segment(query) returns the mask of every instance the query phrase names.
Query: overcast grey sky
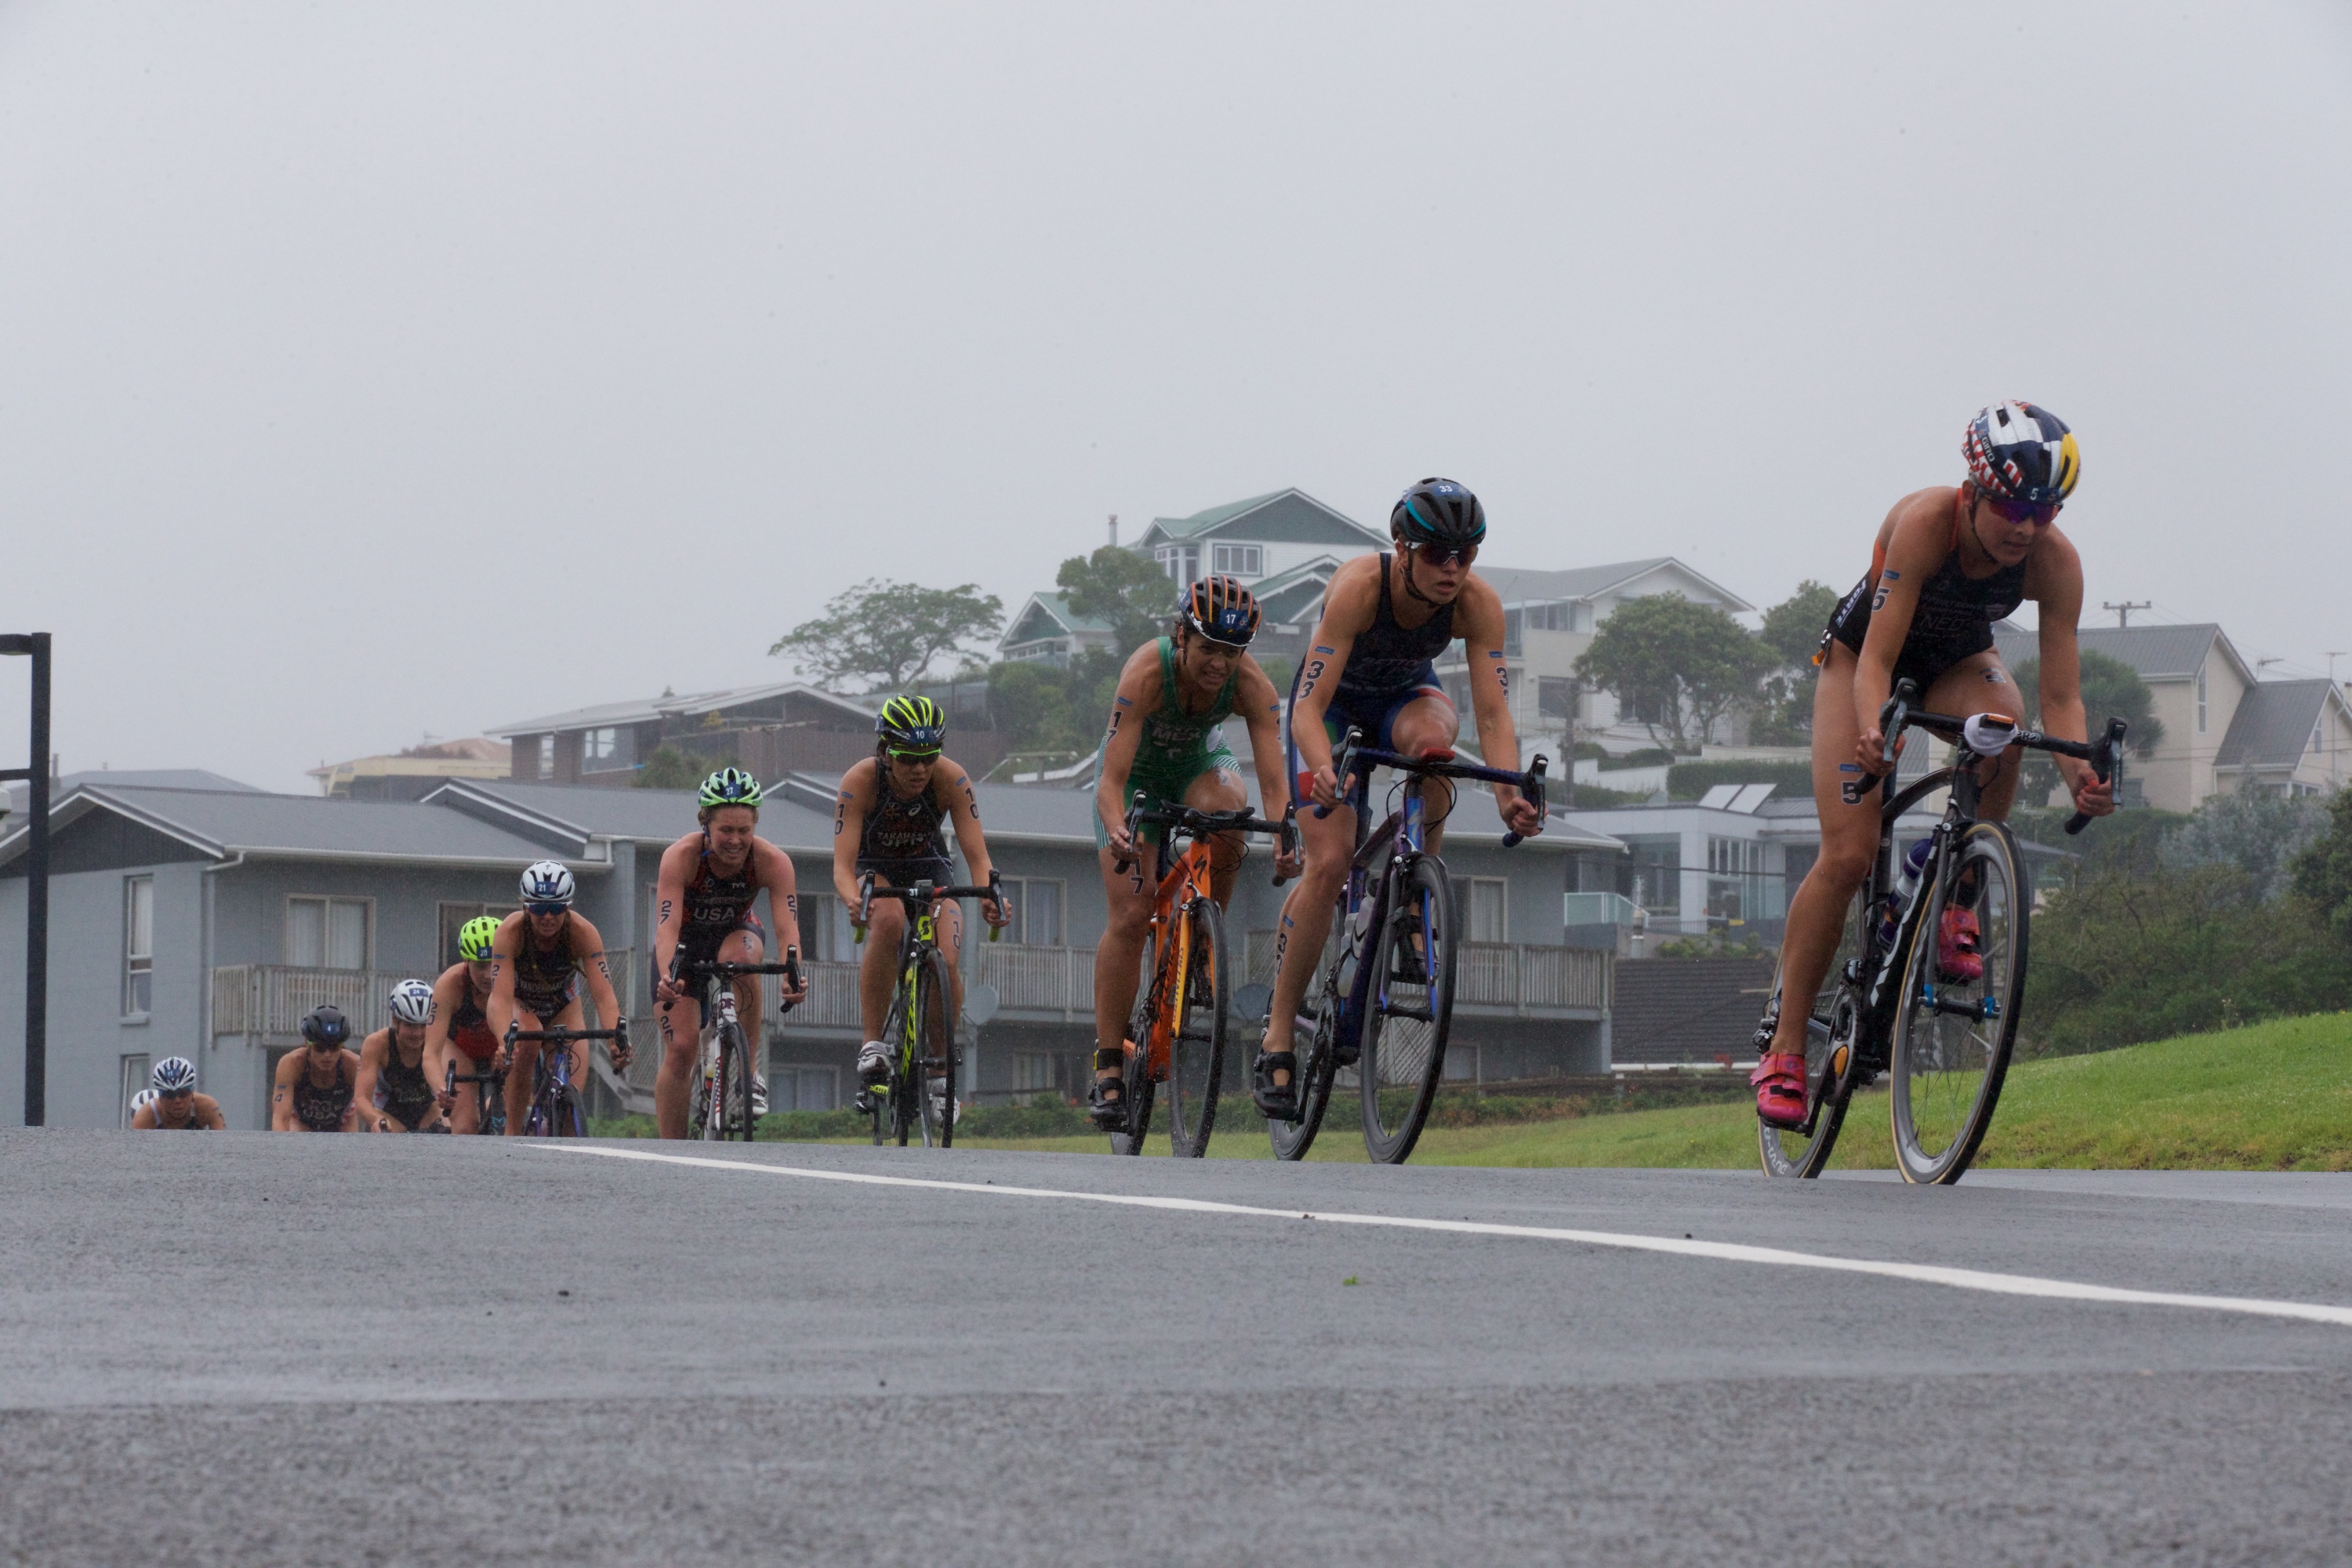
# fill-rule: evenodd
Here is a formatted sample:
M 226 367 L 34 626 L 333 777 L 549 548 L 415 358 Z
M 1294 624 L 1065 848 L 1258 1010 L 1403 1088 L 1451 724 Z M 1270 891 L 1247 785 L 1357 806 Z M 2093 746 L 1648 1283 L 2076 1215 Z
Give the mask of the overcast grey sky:
M 1127 526 L 1294 484 L 1375 527 L 1404 482 L 1448 473 L 1486 498 L 1494 563 L 1556 568 L 1671 552 L 1761 605 L 1809 576 L 1844 585 L 1898 495 L 1956 478 L 1967 416 L 2002 396 L 2043 402 L 2079 432 L 2086 476 L 2067 517 L 2097 601 L 2154 600 L 2156 619 L 2221 621 L 2243 650 L 2313 674 L 2352 638 L 2342 470 L 2352 405 L 2352 9 L 2338 5 L 1937 6 L 594 6 L 406 4 L 372 7 L 8 4 L 0 16 L 0 628 L 55 631 L 64 766 L 203 766 L 287 789 L 311 765 L 576 704 L 774 678 L 773 637 L 866 575 L 980 583 L 1013 606 L 1119 514 Z M 0 753 L 22 749 L 23 666 L 0 663 Z

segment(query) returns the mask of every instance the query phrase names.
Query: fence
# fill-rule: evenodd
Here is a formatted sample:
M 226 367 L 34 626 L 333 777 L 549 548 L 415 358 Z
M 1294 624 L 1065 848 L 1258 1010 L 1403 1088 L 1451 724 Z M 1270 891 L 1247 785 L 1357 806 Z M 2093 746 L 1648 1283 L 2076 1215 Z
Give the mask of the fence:
M 1537 1017 L 1578 1011 L 1607 1012 L 1612 1002 L 1613 953 L 1537 944 L 1464 942 L 1457 945 L 1455 1005 L 1466 1013 Z M 1255 929 L 1247 934 L 1246 971 L 1250 981 L 1271 984 L 1275 980 L 1274 948 L 1276 931 Z

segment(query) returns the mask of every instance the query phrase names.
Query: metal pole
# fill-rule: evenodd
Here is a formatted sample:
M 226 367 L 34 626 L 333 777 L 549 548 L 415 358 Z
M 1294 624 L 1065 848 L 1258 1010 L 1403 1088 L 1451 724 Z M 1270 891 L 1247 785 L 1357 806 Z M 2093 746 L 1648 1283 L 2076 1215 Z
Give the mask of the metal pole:
M 30 787 L 26 910 L 26 946 L 24 1121 L 28 1127 L 46 1123 L 46 1025 L 51 757 L 50 752 L 51 633 L 0 635 L 0 655 L 30 655 L 32 665 L 28 768 L 0 773 L 0 777 L 25 777 Z

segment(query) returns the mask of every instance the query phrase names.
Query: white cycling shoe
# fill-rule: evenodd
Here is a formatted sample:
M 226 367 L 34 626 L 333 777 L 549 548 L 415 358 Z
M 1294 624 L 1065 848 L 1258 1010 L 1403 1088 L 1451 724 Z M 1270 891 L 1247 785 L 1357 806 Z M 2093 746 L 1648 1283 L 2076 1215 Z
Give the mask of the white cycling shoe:
M 871 1085 L 886 1082 L 889 1074 L 888 1048 L 882 1041 L 870 1040 L 865 1043 L 856 1062 L 856 1074 L 862 1082 Z

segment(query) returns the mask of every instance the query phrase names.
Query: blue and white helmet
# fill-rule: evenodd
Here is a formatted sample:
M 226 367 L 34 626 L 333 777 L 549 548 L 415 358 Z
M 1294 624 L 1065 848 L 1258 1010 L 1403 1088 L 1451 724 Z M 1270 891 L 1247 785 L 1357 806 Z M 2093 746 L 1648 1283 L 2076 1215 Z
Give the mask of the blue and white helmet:
M 141 1110 L 154 1103 L 159 1098 L 157 1091 L 151 1088 L 140 1091 L 133 1096 L 131 1104 L 131 1112 L 133 1117 Z
M 152 1088 L 159 1093 L 176 1093 L 194 1089 L 197 1077 L 194 1064 L 184 1057 L 173 1056 L 164 1058 L 154 1066 L 152 1075 Z
M 562 862 L 545 860 L 528 867 L 520 879 L 520 899 L 527 907 L 550 906 L 569 907 L 574 900 L 576 889 L 574 877 Z
M 394 1019 L 400 1023 L 421 1026 L 430 1025 L 436 1010 L 432 987 L 422 980 L 413 978 L 397 983 L 389 994 L 389 1010 Z

